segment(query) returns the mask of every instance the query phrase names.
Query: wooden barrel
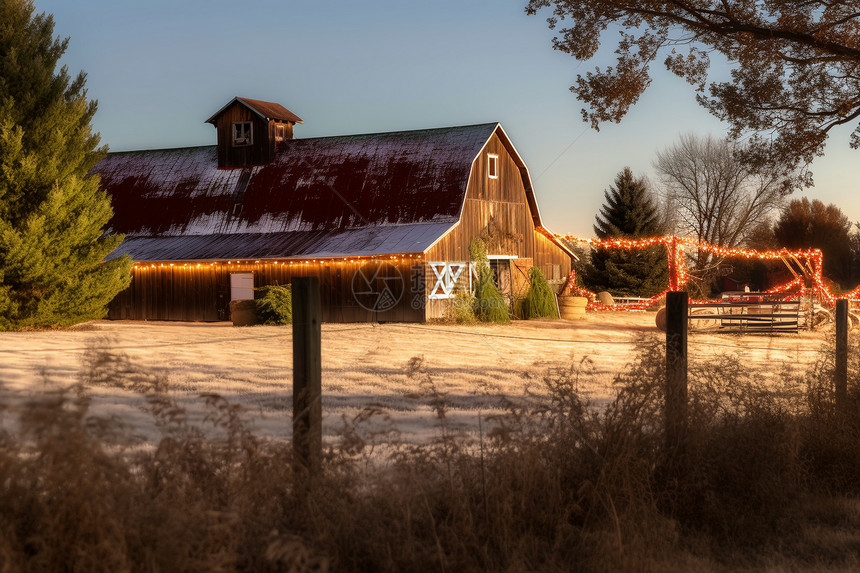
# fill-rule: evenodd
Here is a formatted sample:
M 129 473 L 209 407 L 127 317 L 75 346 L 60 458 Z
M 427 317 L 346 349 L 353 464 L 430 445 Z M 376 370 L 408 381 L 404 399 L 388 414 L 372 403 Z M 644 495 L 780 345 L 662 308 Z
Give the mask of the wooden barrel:
M 256 300 L 234 300 L 230 302 L 230 310 L 233 326 L 248 326 L 257 324 L 256 304 Z
M 558 301 L 561 318 L 567 320 L 575 320 L 584 319 L 588 299 L 584 297 L 566 296 L 558 297 Z

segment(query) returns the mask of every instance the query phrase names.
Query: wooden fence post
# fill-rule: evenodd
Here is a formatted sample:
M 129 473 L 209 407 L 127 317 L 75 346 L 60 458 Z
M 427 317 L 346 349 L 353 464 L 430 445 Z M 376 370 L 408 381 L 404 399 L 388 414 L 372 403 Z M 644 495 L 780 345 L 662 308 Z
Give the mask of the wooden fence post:
M 838 411 L 844 410 L 847 398 L 847 373 L 848 351 L 848 300 L 837 300 L 836 305 L 836 342 L 835 373 L 834 377 L 836 406 Z
M 321 311 L 319 279 L 315 277 L 295 277 L 291 279 L 292 291 L 293 331 L 293 447 L 298 465 L 313 474 L 319 472 L 321 466 L 322 450 L 321 365 Z
M 665 401 L 666 446 L 669 452 L 674 452 L 681 448 L 685 440 L 687 411 L 687 341 L 688 319 L 688 295 L 684 292 L 669 292 L 667 296 L 666 323 L 666 378 Z

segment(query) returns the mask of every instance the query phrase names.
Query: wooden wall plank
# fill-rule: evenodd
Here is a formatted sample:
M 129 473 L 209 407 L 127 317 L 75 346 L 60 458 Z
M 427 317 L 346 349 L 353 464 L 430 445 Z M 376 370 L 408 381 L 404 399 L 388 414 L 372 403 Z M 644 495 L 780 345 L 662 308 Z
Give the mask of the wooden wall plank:
M 519 165 L 496 134 L 493 136 L 475 160 L 460 223 L 431 249 L 426 252 L 426 261 L 458 262 L 470 260 L 468 247 L 473 237 L 488 235 L 493 238 L 488 246 L 488 254 L 495 255 L 515 256 L 519 259 L 530 260 L 551 280 L 556 275 L 566 278 L 571 270 L 571 259 L 566 253 L 535 228 L 529 207 Z M 426 315 L 427 319 L 444 317 L 449 301 L 437 300 L 428 302 Z M 499 178 L 494 179 L 488 178 L 488 154 L 498 155 Z M 428 295 L 434 284 L 432 271 L 427 266 L 428 278 Z M 457 289 L 464 288 L 458 281 Z
M 424 266 L 418 259 L 405 258 L 378 263 L 367 261 L 347 261 L 285 264 L 261 263 L 194 265 L 183 266 L 158 263 L 132 269 L 132 284 L 109 304 L 109 319 L 205 321 L 229 320 L 229 275 L 233 272 L 253 272 L 255 288 L 271 284 L 289 285 L 292 276 L 317 276 L 320 280 L 324 321 L 329 322 L 355 322 L 378 321 L 417 322 L 424 320 L 423 308 L 413 308 L 413 294 L 423 298 L 424 293 L 411 293 L 410 279 L 413 265 Z M 380 290 L 388 284 L 387 276 L 399 277 L 399 287 L 394 289 L 394 304 L 390 306 L 384 304 L 374 309 L 372 303 L 373 295 L 365 296 L 369 300 L 358 301 L 353 293 L 353 279 L 361 267 L 372 276 L 375 265 L 384 263 L 394 270 L 394 274 L 376 276 L 374 286 Z

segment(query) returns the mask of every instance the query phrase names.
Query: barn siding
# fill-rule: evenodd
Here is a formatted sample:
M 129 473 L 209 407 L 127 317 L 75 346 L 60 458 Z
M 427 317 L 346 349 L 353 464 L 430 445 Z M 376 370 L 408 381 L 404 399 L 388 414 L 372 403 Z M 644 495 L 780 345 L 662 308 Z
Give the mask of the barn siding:
M 516 255 L 530 257 L 531 241 L 525 240 L 532 232 L 534 227 L 528 207 L 519 168 L 495 133 L 473 163 L 461 217 L 458 225 L 427 252 L 427 260 L 452 261 L 469 260 L 468 246 L 472 239 L 488 229 L 491 219 L 495 230 L 496 240 L 488 246 L 488 254 Z M 499 158 L 499 179 L 489 179 L 487 175 L 487 153 L 497 154 Z
M 569 255 L 563 251 L 545 235 L 538 230 L 533 233 L 534 239 L 534 265 L 540 268 L 546 278 L 551 282 L 556 282 L 561 281 L 561 286 L 565 283 L 571 270 L 571 259 Z
M 150 263 L 133 268 L 131 285 L 114 299 L 109 306 L 109 319 L 200 321 L 229 320 L 230 284 L 230 272 L 254 272 L 254 288 L 275 284 L 289 284 L 293 276 L 316 276 L 320 278 L 323 321 L 328 322 L 419 322 L 424 320 L 423 301 L 423 264 L 416 253 L 413 258 L 406 257 L 376 261 L 334 261 L 232 264 L 218 263 L 197 266 L 165 263 Z M 396 270 L 383 276 L 401 276 L 402 284 L 398 302 L 389 309 L 375 311 L 362 307 L 353 295 L 353 280 L 361 266 L 370 277 L 376 265 L 385 264 Z M 412 272 L 418 272 L 421 292 L 412 292 Z M 387 283 L 382 279 L 377 279 L 374 286 L 379 290 Z
M 261 120 L 259 116 L 242 104 L 236 102 L 222 113 L 217 119 L 216 123 L 218 143 L 218 168 L 230 168 L 264 164 L 269 162 L 274 154 L 274 138 L 270 136 L 270 132 L 273 128 L 269 123 Z M 248 122 L 253 122 L 253 145 L 245 147 L 233 147 L 232 142 L 232 123 L 237 122 Z

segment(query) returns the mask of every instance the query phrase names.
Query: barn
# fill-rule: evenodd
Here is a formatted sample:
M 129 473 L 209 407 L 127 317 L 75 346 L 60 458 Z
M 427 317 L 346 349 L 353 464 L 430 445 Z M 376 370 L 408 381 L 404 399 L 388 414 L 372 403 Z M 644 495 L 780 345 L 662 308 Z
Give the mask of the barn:
M 130 255 L 134 262 L 132 284 L 109 305 L 109 319 L 212 321 L 229 320 L 229 301 L 253 297 L 252 288 L 274 284 L 288 284 L 293 276 L 317 276 L 320 281 L 324 321 L 332 322 L 387 321 L 419 322 L 444 316 L 456 293 L 470 288 L 473 274 L 469 262 L 469 244 L 474 237 L 484 237 L 500 289 L 512 300 L 525 293 L 527 269 L 538 265 L 550 281 L 562 286 L 575 255 L 544 229 L 527 168 L 500 124 L 492 123 L 411 131 L 296 139 L 292 129 L 303 120 L 279 104 L 236 97 L 207 121 L 217 128 L 217 146 L 111 153 L 94 168 L 115 209 L 109 231 L 126 234 L 125 242 L 110 256 Z

